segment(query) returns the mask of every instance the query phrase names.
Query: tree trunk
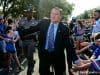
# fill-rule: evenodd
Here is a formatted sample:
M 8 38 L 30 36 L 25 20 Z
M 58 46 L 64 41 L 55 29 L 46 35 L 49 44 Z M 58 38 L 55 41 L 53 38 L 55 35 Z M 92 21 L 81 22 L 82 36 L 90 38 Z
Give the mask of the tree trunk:
M 4 0 L 3 11 L 3 15 L 4 19 L 5 19 L 7 15 L 6 12 L 6 1 L 8 0 Z

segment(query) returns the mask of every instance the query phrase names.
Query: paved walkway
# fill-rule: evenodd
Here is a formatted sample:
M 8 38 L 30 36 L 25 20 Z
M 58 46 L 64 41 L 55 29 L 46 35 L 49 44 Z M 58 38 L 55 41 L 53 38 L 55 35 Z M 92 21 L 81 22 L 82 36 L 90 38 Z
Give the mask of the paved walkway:
M 38 54 L 36 53 L 34 54 L 36 62 L 33 75 L 39 75 L 39 71 L 38 73 L 39 69 L 39 63 Z M 23 71 L 18 75 L 26 75 L 27 73 L 26 74 L 27 70 L 27 66 L 24 71 Z M 26 60 L 25 59 L 25 61 L 26 61 Z M 27 63 L 26 62 L 26 64 L 27 64 Z
M 38 54 L 36 53 L 34 54 L 36 62 L 33 75 L 39 75 L 39 63 Z M 24 71 L 23 71 L 18 75 L 26 75 L 27 73 L 26 72 L 27 70 L 27 66 Z M 69 75 L 68 72 L 68 68 L 66 71 L 67 75 Z M 66 68 L 68 66 L 66 62 Z M 77 75 L 76 73 L 75 75 Z

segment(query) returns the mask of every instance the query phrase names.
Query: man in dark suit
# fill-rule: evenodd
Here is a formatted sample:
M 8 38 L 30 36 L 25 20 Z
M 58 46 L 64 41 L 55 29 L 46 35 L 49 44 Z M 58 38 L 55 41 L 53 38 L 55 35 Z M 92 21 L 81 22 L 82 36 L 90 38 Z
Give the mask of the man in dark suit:
M 39 43 L 38 48 L 39 52 L 38 50 L 39 56 L 39 71 L 40 75 L 50 75 L 50 67 L 51 65 L 54 69 L 55 73 L 55 75 L 63 75 L 66 69 L 65 57 L 64 50 L 66 47 L 67 56 L 71 59 L 67 61 L 72 64 L 72 61 L 74 61 L 78 60 L 77 56 L 76 56 L 73 44 L 70 39 L 71 39 L 70 36 L 69 30 L 65 25 L 64 26 L 62 22 L 60 22 L 61 18 L 61 10 L 57 7 L 56 7 L 52 9 L 51 12 L 50 16 L 50 20 L 44 20 L 40 22 L 37 26 L 31 27 L 31 28 L 24 31 L 23 32 L 23 36 L 25 32 L 25 34 L 31 33 L 36 31 L 40 31 L 39 34 Z

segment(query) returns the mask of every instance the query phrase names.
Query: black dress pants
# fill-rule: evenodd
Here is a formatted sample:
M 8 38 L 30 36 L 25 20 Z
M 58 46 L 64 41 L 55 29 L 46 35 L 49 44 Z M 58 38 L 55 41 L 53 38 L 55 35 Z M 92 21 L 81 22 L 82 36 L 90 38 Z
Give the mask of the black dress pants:
M 55 73 L 55 75 L 59 75 L 63 75 L 63 73 L 64 73 L 66 69 L 64 68 L 66 67 L 65 63 L 65 59 L 62 55 L 60 56 L 61 55 L 55 56 L 55 54 L 53 53 L 49 54 L 49 53 L 45 54 L 40 54 L 39 57 L 40 60 L 39 65 L 39 71 L 40 75 L 54 75 L 53 73 Z M 50 72 L 50 66 L 52 70 Z M 53 71 L 55 72 L 52 72 Z

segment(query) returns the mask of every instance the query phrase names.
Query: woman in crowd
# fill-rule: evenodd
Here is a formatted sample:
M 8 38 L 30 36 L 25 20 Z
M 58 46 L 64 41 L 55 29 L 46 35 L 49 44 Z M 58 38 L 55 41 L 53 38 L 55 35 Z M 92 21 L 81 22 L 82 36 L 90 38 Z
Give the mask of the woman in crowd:
M 83 21 L 79 20 L 77 25 L 75 25 L 73 29 L 75 37 L 75 42 L 76 40 L 75 45 L 76 43 L 76 49 L 79 50 L 80 48 L 80 44 L 79 46 L 80 42 L 84 41 L 83 40 L 83 35 L 85 32 L 85 27 L 83 23 Z
M 16 62 L 19 69 L 20 70 L 24 69 L 23 68 L 21 65 L 17 56 L 17 52 L 16 49 L 15 44 L 20 38 L 18 32 L 17 30 L 16 32 L 16 27 L 12 19 L 8 19 L 8 26 L 6 30 L 7 36 L 5 37 L 9 40 L 7 41 L 6 42 L 6 48 L 7 52 L 11 53 L 11 59 L 14 58 Z

